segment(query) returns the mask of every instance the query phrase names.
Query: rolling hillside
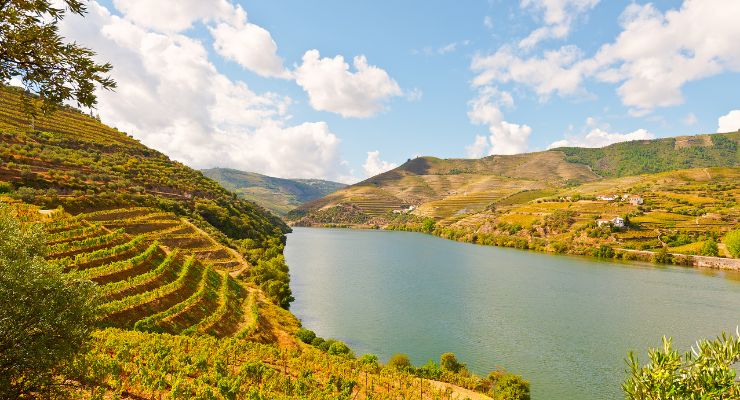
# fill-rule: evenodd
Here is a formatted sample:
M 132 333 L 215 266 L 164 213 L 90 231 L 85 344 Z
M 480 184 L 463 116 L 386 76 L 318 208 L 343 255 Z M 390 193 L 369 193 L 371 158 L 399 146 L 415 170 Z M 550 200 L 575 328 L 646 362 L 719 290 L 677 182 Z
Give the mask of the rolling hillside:
M 287 310 L 291 297 L 288 270 L 282 252 L 289 227 L 262 207 L 237 197 L 210 179 L 86 115 L 66 106 L 50 116 L 31 121 L 21 110 L 16 89 L 0 87 L 0 214 L 19 223 L 22 229 L 42 228 L 46 244 L 45 258 L 54 269 L 73 278 L 94 281 L 98 314 L 97 326 L 85 351 L 59 373 L 60 389 L 73 398 L 198 398 L 221 399 L 248 398 L 271 399 L 401 398 L 420 392 L 425 399 L 448 397 L 486 399 L 494 380 L 445 371 L 431 380 L 412 369 L 402 370 L 379 364 L 377 358 L 357 359 L 346 345 L 334 339 L 299 339 L 300 322 Z
M 580 148 L 561 148 L 542 152 L 508 156 L 492 156 L 476 160 L 442 159 L 422 157 L 411 160 L 399 167 L 306 204 L 289 214 L 293 224 L 300 226 L 356 226 L 423 231 L 458 240 L 577 254 L 589 254 L 603 244 L 638 257 L 640 251 L 656 251 L 664 247 L 677 254 L 702 254 L 704 243 L 720 240 L 724 233 L 740 226 L 740 132 L 620 143 L 598 149 Z M 607 229 L 599 226 L 597 220 L 611 220 L 626 217 L 630 225 L 622 229 Z M 727 255 L 720 243 L 717 255 Z
M 282 217 L 295 208 L 306 202 L 320 198 L 346 186 L 340 183 L 317 179 L 286 179 L 272 177 L 255 173 L 223 168 L 213 168 L 200 171 L 206 176 L 214 180 L 230 191 L 237 193 L 240 197 L 254 202 Z

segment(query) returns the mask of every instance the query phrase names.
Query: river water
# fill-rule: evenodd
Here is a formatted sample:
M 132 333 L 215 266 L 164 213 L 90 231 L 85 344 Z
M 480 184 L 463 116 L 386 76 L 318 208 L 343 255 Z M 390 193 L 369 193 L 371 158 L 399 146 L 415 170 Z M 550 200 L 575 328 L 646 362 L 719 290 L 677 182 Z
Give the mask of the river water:
M 416 366 L 432 359 L 438 362 L 440 353 L 452 352 L 479 376 L 501 366 L 530 380 L 533 400 L 623 399 L 620 387 L 625 375 L 627 351 L 636 350 L 644 358 L 648 347 L 658 346 L 662 335 L 672 336 L 676 345 L 685 351 L 699 337 L 713 337 L 724 330 L 734 332 L 740 321 L 740 274 L 684 268 L 609 262 L 454 242 L 418 233 L 339 229 L 297 228 L 288 237 L 285 253 L 291 272 L 291 286 L 296 299 L 290 310 L 320 336 L 345 341 L 358 354 L 375 353 L 384 361 L 397 352 L 407 353 Z

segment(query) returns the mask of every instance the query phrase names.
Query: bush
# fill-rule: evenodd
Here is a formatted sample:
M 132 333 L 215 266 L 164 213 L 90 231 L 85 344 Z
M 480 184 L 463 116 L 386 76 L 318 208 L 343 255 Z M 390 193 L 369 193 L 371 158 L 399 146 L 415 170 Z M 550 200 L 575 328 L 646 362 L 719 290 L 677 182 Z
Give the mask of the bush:
M 668 253 L 665 247 L 662 247 L 662 248 L 655 252 L 652 257 L 652 260 L 654 263 L 667 264 L 671 263 L 672 259 L 672 255 Z
M 704 256 L 715 256 L 713 257 L 719 256 L 719 251 L 718 246 L 716 242 L 713 238 L 710 238 L 704 243 L 700 251 L 700 254 Z
M 740 399 L 740 382 L 736 381 L 736 371 L 732 365 L 740 361 L 740 337 L 724 334 L 712 341 L 702 340 L 697 343 L 697 348 L 682 355 L 672 348 L 672 340 L 664 337 L 662 349 L 650 349 L 648 353 L 650 361 L 647 365 L 640 367 L 637 357 L 631 351 L 628 356 L 629 375 L 622 387 L 627 398 L 631 400 L 666 399 Z
M 0 182 L 0 194 L 2 194 L 9 193 L 13 191 L 13 186 L 11 183 L 7 182 Z
M 93 329 L 97 316 L 97 304 L 93 282 L 76 279 L 47 264 L 43 258 L 45 238 L 41 229 L 35 225 L 22 226 L 9 206 L 0 204 L 0 305 L 0 398 L 24 398 L 28 397 L 53 398 L 61 385 L 57 381 L 61 369 L 70 362 L 83 347 Z
M 723 241 L 732 257 L 736 258 L 740 258 L 740 230 L 735 230 L 728 233 L 725 237 Z
M 601 258 L 613 258 L 615 254 L 614 250 L 610 247 L 606 245 L 601 245 L 598 249 L 594 249 L 592 254 L 596 257 Z
M 440 358 L 440 365 L 443 370 L 452 371 L 450 372 L 456 373 L 460 372 L 461 369 L 466 368 L 464 364 L 459 363 L 454 353 L 449 352 L 441 355 Z
M 388 366 L 401 370 L 406 370 L 411 369 L 412 365 L 409 358 L 407 354 L 400 353 L 396 353 L 390 358 L 388 362 Z
M 363 365 L 368 366 L 374 368 L 374 369 L 378 367 L 378 359 L 377 355 L 371 354 L 365 354 L 359 358 L 358 361 Z
M 296 333 L 295 335 L 298 339 L 307 344 L 311 344 L 314 339 L 316 339 L 316 333 L 308 329 L 300 328 Z
M 530 400 L 530 391 L 529 382 L 523 379 L 521 376 L 508 373 L 504 373 L 497 376 L 493 384 L 492 393 L 493 400 Z
M 421 367 L 417 368 L 416 373 L 417 376 L 428 379 L 439 380 L 442 376 L 442 370 L 433 360 L 429 360 L 426 364 Z
M 340 341 L 336 340 L 331 340 L 330 339 L 331 343 L 326 352 L 331 355 L 343 355 L 352 356 L 352 352 L 350 348 L 344 343 Z

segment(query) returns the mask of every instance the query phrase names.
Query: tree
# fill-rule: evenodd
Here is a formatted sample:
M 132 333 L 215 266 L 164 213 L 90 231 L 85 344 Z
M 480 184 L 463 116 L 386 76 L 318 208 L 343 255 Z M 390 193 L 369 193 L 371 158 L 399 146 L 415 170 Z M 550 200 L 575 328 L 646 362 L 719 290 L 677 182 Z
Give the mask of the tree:
M 408 355 L 401 353 L 397 353 L 390 357 L 388 362 L 388 366 L 401 370 L 406 370 L 411 369 L 412 365 L 408 356 Z
M 65 43 L 64 38 L 59 35 L 58 23 L 64 18 L 67 12 L 84 16 L 86 10 L 82 0 L 64 0 L 61 8 L 50 0 L 0 0 L 0 84 L 6 84 L 13 78 L 20 78 L 26 90 L 39 96 L 42 101 L 42 111 L 46 113 L 53 110 L 56 105 L 68 100 L 74 100 L 78 106 L 93 107 L 98 103 L 95 94 L 96 85 L 109 90 L 116 88 L 116 83 L 107 74 L 112 68 L 111 63 L 99 64 L 92 60 L 96 53 L 75 43 Z M 28 112 L 35 116 L 37 110 L 33 103 L 24 97 Z
M 97 305 L 92 283 L 71 277 L 46 263 L 42 257 L 44 249 L 44 234 L 37 225 L 21 225 L 10 206 L 0 204 L 0 305 L 0 394 L 0 398 L 19 398 L 29 396 L 50 397 L 55 387 L 54 378 L 62 367 L 80 350 L 92 331 L 97 315 Z
M 736 258 L 740 258 L 740 230 L 735 230 L 728 233 L 725 237 L 723 241 L 732 257 Z
M 489 374 L 489 379 L 493 381 L 492 396 L 495 400 L 530 400 L 530 391 L 529 382 L 523 379 L 521 376 L 504 372 Z
M 441 355 L 440 358 L 440 365 L 442 369 L 450 371 L 454 373 L 458 373 L 461 369 L 465 368 L 465 365 L 459 362 L 456 357 L 454 353 L 449 352 Z
M 724 334 L 713 340 L 703 339 L 697 343 L 697 349 L 687 352 L 682 356 L 672 348 L 672 339 L 663 337 L 662 349 L 650 349 L 648 353 L 651 362 L 641 367 L 636 356 L 630 351 L 627 361 L 629 366 L 628 377 L 622 386 L 627 398 L 631 400 L 676 399 L 697 399 L 740 399 L 740 382 L 735 380 L 736 372 L 732 365 L 740 361 L 740 331 L 736 336 Z
M 709 239 L 705 241 L 701 249 L 700 254 L 704 256 L 715 256 L 713 257 L 719 256 L 719 251 L 717 243 L 713 238 L 709 238 Z

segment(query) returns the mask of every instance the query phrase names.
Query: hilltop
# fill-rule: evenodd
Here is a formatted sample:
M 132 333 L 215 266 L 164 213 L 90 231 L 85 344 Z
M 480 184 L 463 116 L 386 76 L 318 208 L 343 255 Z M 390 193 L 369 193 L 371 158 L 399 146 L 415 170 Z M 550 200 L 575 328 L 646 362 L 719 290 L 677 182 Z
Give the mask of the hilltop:
M 293 224 L 299 226 L 350 226 L 423 231 L 458 240 L 576 254 L 590 254 L 601 245 L 609 246 L 611 256 L 629 253 L 628 257 L 650 257 L 651 253 L 639 254 L 639 250 L 656 251 L 664 247 L 677 254 L 700 254 L 705 243 L 719 240 L 724 233 L 740 225 L 740 132 L 734 132 L 617 143 L 603 148 L 559 148 L 546 151 L 508 156 L 498 155 L 473 160 L 420 157 L 408 161 L 399 167 L 305 204 L 289 214 Z M 605 221 L 617 218 L 626 218 L 628 227 L 614 227 Z M 727 255 L 720 244 L 717 255 Z
M 238 194 L 242 198 L 252 201 L 280 216 L 284 216 L 290 211 L 306 202 L 323 197 L 346 186 L 345 184 L 319 179 L 288 179 L 272 177 L 252 172 L 248 172 L 225 168 L 214 168 L 201 170 L 203 174 L 217 182 L 227 189 Z

